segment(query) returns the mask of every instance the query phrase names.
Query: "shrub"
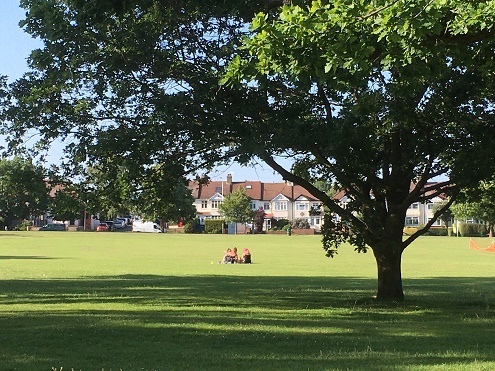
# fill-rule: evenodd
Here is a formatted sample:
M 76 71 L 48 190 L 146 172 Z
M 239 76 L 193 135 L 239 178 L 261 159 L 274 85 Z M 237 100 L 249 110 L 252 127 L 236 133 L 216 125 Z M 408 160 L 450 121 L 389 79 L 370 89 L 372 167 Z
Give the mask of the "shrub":
M 408 236 L 409 236 L 415 233 L 418 229 L 418 227 L 404 227 L 403 230 L 403 234 L 407 235 Z
M 448 234 L 448 232 L 447 227 L 433 227 L 435 228 L 430 228 L 426 235 L 433 236 L 447 236 Z
M 190 234 L 195 233 L 194 222 L 188 222 L 184 224 L 184 233 Z
M 278 229 L 283 229 L 286 225 L 290 224 L 290 221 L 287 219 L 281 219 L 277 220 L 272 220 L 272 227 L 276 227 Z
M 29 227 L 33 225 L 31 221 L 25 220 L 23 221 L 22 221 L 15 226 L 13 228 L 14 231 L 26 231 L 27 227 Z
M 222 219 L 206 219 L 205 222 L 205 232 L 209 234 L 222 234 L 223 224 L 224 226 L 224 220 Z
M 460 223 L 459 226 L 459 231 L 461 236 L 464 237 L 473 237 L 482 236 L 488 233 L 488 230 L 485 224 L 473 223 Z
M 310 225 L 306 219 L 295 219 L 292 223 L 291 228 L 294 229 L 310 229 Z

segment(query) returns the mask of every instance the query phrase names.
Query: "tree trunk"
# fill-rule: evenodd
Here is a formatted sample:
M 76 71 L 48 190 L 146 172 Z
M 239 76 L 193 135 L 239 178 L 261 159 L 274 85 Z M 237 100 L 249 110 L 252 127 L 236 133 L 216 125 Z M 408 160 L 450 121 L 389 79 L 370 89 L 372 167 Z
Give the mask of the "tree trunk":
M 404 300 L 404 295 L 402 286 L 401 267 L 401 263 L 402 249 L 374 249 L 374 255 L 377 263 L 378 273 L 378 289 L 376 298 L 379 300 L 393 300 L 400 301 Z

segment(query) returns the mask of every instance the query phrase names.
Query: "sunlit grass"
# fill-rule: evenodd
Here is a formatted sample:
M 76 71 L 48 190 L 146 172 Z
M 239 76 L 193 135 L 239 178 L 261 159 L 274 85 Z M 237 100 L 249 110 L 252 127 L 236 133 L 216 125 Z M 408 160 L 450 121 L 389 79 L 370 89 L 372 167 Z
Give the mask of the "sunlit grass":
M 494 262 L 495 254 L 470 251 L 468 238 L 423 237 L 405 251 L 403 263 L 405 302 L 381 304 L 373 300 L 376 284 L 376 269 L 372 254 L 356 254 L 350 246 L 343 247 L 336 259 L 325 258 L 318 236 L 202 236 L 117 233 L 83 233 L 45 232 L 0 234 L 0 369 L 37 370 L 214 370 L 222 369 L 263 370 L 495 370 Z M 254 265 L 218 265 L 225 248 L 234 246 L 251 248 Z M 479 246 L 489 245 L 489 239 L 478 239 Z

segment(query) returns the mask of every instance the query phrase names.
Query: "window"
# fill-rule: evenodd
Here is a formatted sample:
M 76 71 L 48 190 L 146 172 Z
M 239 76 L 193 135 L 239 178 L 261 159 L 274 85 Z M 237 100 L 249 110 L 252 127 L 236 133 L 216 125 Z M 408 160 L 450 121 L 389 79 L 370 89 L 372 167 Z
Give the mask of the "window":
M 218 208 L 222 203 L 222 201 L 214 200 L 210 203 L 212 203 L 211 208 L 214 209 L 218 209 Z
M 265 202 L 263 207 L 265 211 L 266 210 L 270 210 L 270 203 L 266 202 Z
M 409 208 L 410 209 L 418 209 L 419 207 L 419 203 L 414 203 L 410 205 Z
M 434 206 L 434 204 L 432 203 L 428 203 L 427 206 L 428 211 L 429 210 L 433 210 Z
M 441 226 L 442 224 L 440 219 L 438 219 L 431 225 L 434 226 Z M 428 222 L 430 222 L 431 218 L 428 218 Z
M 204 200 L 202 201 L 201 202 L 201 208 L 205 209 L 206 208 L 208 207 L 208 201 Z
M 419 225 L 419 218 L 417 217 L 406 217 L 405 222 L 405 224 L 406 226 Z
M 223 192 L 222 191 L 222 187 L 218 186 L 217 186 L 215 190 L 216 192 L 217 193 Z
M 250 206 L 251 210 L 256 210 L 256 203 L 254 202 L 250 202 Z
M 275 210 L 278 211 L 282 211 L 287 210 L 287 201 L 277 201 L 279 202 L 275 202 Z
M 296 210 L 299 211 L 305 211 L 309 210 L 309 204 L 307 203 L 296 203 Z

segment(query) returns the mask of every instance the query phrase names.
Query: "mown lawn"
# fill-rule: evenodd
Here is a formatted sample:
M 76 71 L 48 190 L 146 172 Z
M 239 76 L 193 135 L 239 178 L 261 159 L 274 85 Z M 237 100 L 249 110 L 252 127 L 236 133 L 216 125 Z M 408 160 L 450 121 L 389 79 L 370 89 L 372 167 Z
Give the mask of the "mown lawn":
M 470 251 L 467 238 L 422 237 L 406 251 L 402 262 L 406 302 L 381 304 L 372 301 L 376 284 L 376 270 L 372 253 L 358 254 L 345 245 L 335 259 L 325 258 L 318 236 L 232 236 L 112 233 L 50 232 L 8 232 L 0 234 L 0 370 L 333 370 L 495 370 L 495 253 Z M 234 246 L 251 248 L 254 265 L 218 265 L 225 248 Z M 491 240 L 477 239 L 479 246 L 487 246 Z

